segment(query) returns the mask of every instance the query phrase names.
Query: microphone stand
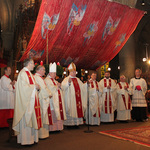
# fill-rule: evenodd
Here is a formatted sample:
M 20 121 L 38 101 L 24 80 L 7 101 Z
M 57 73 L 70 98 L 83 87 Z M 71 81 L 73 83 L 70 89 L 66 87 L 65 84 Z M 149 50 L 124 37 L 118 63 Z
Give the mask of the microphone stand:
M 94 131 L 90 130 L 89 121 L 90 117 L 89 114 L 90 116 L 89 111 L 90 107 L 89 106 L 89 83 L 87 83 L 87 110 L 88 124 L 87 125 L 88 129 L 83 132 L 88 133 L 92 133 Z

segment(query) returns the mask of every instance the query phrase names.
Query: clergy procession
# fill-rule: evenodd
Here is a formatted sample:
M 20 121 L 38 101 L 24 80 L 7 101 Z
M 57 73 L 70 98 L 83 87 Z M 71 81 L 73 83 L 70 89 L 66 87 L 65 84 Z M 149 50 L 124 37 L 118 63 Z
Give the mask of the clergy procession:
M 145 98 L 145 94 L 147 90 L 147 85 L 145 80 L 141 76 L 141 69 L 135 69 L 135 77 L 130 80 L 130 84 L 126 82 L 126 77 L 122 74 L 118 83 L 110 78 L 110 72 L 106 71 L 105 73 L 105 77 L 98 82 L 96 72 L 92 72 L 89 79 L 84 83 L 78 78 L 76 76 L 76 66 L 73 62 L 68 66 L 69 74 L 60 84 L 56 79 L 57 67 L 55 62 L 49 64 L 49 73 L 45 77 L 45 67 L 42 65 L 37 66 L 35 75 L 31 73 L 35 66 L 33 59 L 26 59 L 24 62 L 24 68 L 19 73 L 16 81 L 12 81 L 9 77 L 11 73 L 11 67 L 5 67 L 5 74 L 1 77 L 0 84 L 0 107 L 7 110 L 14 109 L 14 112 L 12 128 L 17 136 L 17 143 L 24 145 L 31 145 L 35 143 L 38 143 L 39 139 L 45 139 L 49 137 L 49 133 L 59 131 L 59 132 L 65 129 L 75 128 L 79 128 L 79 126 L 85 124 L 89 126 L 95 125 L 98 126 L 102 123 L 105 124 L 119 122 L 127 123 L 131 121 L 143 122 L 148 120 L 147 113 L 147 103 Z

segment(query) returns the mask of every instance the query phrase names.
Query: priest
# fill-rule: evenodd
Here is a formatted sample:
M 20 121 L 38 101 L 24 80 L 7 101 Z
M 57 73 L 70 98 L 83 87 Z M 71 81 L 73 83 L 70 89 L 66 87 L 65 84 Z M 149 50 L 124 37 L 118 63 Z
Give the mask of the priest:
M 120 81 L 117 85 L 117 120 L 121 121 L 122 122 L 126 122 L 131 119 L 131 112 L 132 108 L 129 90 L 129 85 L 126 81 L 125 83 L 126 77 L 123 75 L 120 76 Z
M 34 77 L 30 71 L 32 71 L 34 68 L 34 61 L 31 59 L 26 59 L 24 62 L 24 67 L 20 72 L 18 76 L 17 84 L 16 89 L 15 107 L 14 111 L 13 128 L 17 136 L 17 143 L 19 143 L 22 145 L 30 145 L 38 142 L 38 131 L 42 126 L 41 113 L 40 108 L 40 104 L 37 91 L 38 92 L 40 90 L 40 86 L 36 83 Z
M 100 88 L 102 93 L 101 100 L 102 105 L 101 118 L 101 122 L 114 122 L 114 112 L 116 108 L 116 98 L 115 100 L 116 92 L 116 88 L 117 88 L 116 84 L 114 80 L 110 78 L 110 72 L 106 71 L 108 72 L 105 72 L 105 76 L 104 79 L 102 79 L 99 83 Z
M 41 107 L 41 113 L 43 125 L 43 129 L 42 127 L 39 131 L 39 137 L 40 139 L 44 139 L 48 137 L 49 137 L 49 126 L 51 123 L 52 118 L 51 114 L 48 109 L 51 109 L 49 108 L 50 102 L 50 98 L 52 97 L 52 93 L 51 92 L 48 88 L 43 78 L 43 77 L 45 74 L 45 67 L 41 65 L 40 65 L 36 68 L 36 72 L 34 76 L 35 78 L 36 83 L 39 84 L 40 88 L 40 90 L 38 94 L 39 95 L 39 99 Z
M 86 109 L 86 124 L 90 123 L 88 124 L 93 125 L 100 125 L 100 106 L 101 108 L 100 101 L 100 94 L 101 94 L 99 86 L 97 80 L 96 82 L 97 75 L 94 71 L 91 75 L 91 79 L 89 81 L 89 108 Z M 88 123 L 88 119 L 89 117 L 89 121 Z
M 45 79 L 46 84 L 49 90 L 51 91 L 53 96 L 50 100 L 50 105 L 51 111 L 50 109 L 52 116 L 52 125 L 50 125 L 50 131 L 59 131 L 63 130 L 63 123 L 66 118 L 66 114 L 65 109 L 63 96 L 61 86 L 61 84 L 55 80 L 56 75 L 56 71 L 57 67 L 55 61 L 54 63 L 50 63 L 49 68 L 49 73 L 48 75 Z
M 141 71 L 140 69 L 136 69 L 135 72 L 135 78 L 132 78 L 130 81 L 130 89 L 132 96 L 132 108 L 133 106 L 132 115 L 132 119 L 137 121 L 138 122 L 146 121 L 148 117 L 147 116 L 146 110 L 147 106 L 147 103 L 145 98 L 145 94 L 147 90 L 147 86 L 146 81 L 142 78 L 141 77 Z
M 87 84 L 83 84 L 81 80 L 80 79 L 76 77 L 76 67 L 74 63 L 71 63 L 68 67 L 69 72 L 69 76 L 65 78 L 62 82 L 62 88 L 64 92 L 65 101 L 65 105 L 66 111 L 67 119 L 68 120 L 64 121 L 64 125 L 69 126 L 77 126 L 83 124 L 83 119 L 87 104 Z

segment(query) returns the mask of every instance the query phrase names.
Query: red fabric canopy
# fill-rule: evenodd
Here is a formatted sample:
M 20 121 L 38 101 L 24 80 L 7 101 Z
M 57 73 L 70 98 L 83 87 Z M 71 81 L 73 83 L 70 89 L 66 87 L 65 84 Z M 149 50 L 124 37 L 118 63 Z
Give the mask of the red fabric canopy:
M 70 62 L 74 62 L 78 68 L 95 69 L 101 66 L 112 59 L 119 52 L 135 29 L 144 14 L 144 12 L 127 6 L 105 0 L 43 0 L 42 2 L 32 36 L 25 52 L 21 59 L 21 62 L 28 57 L 33 58 L 38 61 L 45 60 L 46 56 L 47 42 L 48 44 L 49 62 L 60 62 L 62 66 L 67 66 Z

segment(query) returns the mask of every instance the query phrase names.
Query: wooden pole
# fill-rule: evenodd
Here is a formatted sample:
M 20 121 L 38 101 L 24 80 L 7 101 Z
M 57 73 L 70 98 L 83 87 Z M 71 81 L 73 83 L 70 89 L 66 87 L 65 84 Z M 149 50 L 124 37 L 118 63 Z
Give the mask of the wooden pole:
M 48 64 L 48 30 L 47 32 L 47 39 L 46 52 L 46 64 Z

